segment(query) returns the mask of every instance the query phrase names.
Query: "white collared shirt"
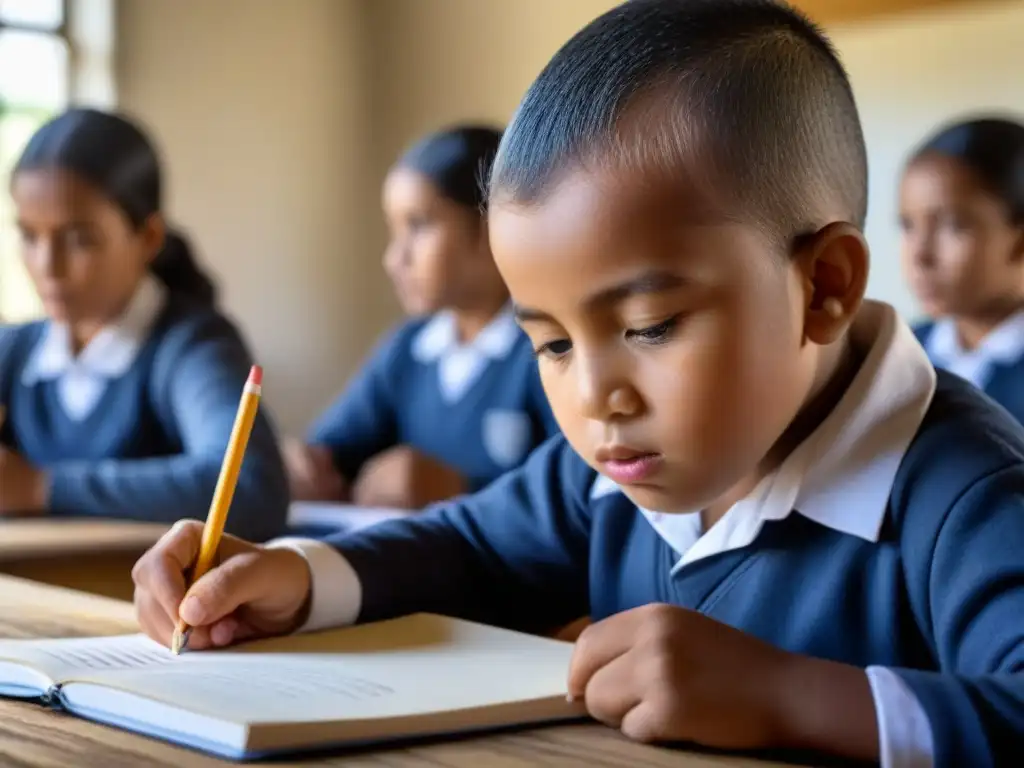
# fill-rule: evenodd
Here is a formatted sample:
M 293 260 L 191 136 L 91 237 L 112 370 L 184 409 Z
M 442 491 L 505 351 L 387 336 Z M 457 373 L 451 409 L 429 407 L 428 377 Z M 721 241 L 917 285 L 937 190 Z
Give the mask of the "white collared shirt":
M 898 466 L 916 434 L 935 393 L 935 370 L 911 331 L 891 306 L 866 301 L 851 328 L 851 339 L 865 355 L 860 370 L 834 411 L 780 466 L 706 532 L 702 529 L 699 512 L 669 515 L 637 508 L 680 557 L 672 568 L 673 575 L 697 560 L 752 544 L 766 521 L 781 520 L 796 512 L 834 530 L 872 542 L 878 541 Z M 918 700 L 898 675 L 885 667 L 868 667 L 867 674 L 874 701 L 880 737 L 880 750 L 882 768 L 930 768 L 933 764 L 933 741 L 930 723 Z M 274 544 L 297 549 L 308 561 L 315 586 L 313 604 L 307 629 L 352 623 L 359 614 L 362 590 L 357 575 L 343 555 L 322 542 L 287 539 Z M 621 491 L 613 482 L 599 475 L 591 489 L 591 500 Z
M 925 346 L 932 361 L 937 365 L 983 389 L 988 383 L 995 365 L 1003 364 L 1012 365 L 1024 357 L 1024 309 L 1005 320 L 985 336 L 975 349 L 968 350 L 962 346 L 954 321 L 950 318 L 939 319 L 933 326 L 925 342 Z
M 110 380 L 124 375 L 131 367 L 165 305 L 167 291 L 157 278 L 146 274 L 120 317 L 100 330 L 77 356 L 73 354 L 67 325 L 48 322 L 22 373 L 21 380 L 26 387 L 45 381 L 56 381 L 59 402 L 69 417 L 78 421 L 85 419 L 96 407 Z
M 908 327 L 889 306 L 867 301 L 851 329 L 851 339 L 865 355 L 861 368 L 840 402 L 812 435 L 793 451 L 776 471 L 764 479 L 747 497 L 739 501 L 705 534 L 699 526 L 700 511 L 671 515 L 640 509 L 660 535 L 680 556 L 673 573 L 702 558 L 750 545 L 766 522 L 784 519 L 794 511 L 823 526 L 873 543 L 878 540 L 893 482 L 906 449 L 916 435 L 936 388 L 936 373 Z M 602 475 L 592 487 L 591 496 L 596 497 L 618 489 Z
M 866 301 L 851 330 L 851 341 L 867 354 L 857 375 L 833 412 L 779 467 L 705 533 L 699 513 L 669 514 L 638 508 L 662 538 L 680 556 L 672 571 L 673 575 L 697 560 L 751 545 L 765 523 L 797 513 L 827 528 L 876 543 L 887 511 L 889 497 L 901 460 L 917 432 L 937 387 L 935 370 L 910 330 L 890 306 Z M 882 768 L 929 768 L 933 763 L 933 741 L 929 719 L 913 693 L 894 672 L 882 667 L 869 667 L 866 672 L 872 689 L 879 729 Z M 600 474 L 591 489 L 592 501 L 622 489 Z
M 411 351 L 414 360 L 423 364 L 437 363 L 440 389 L 445 402 L 456 403 L 466 394 L 487 368 L 490 362 L 503 359 L 509 354 L 520 337 L 521 333 L 510 306 L 506 306 L 468 343 L 460 344 L 454 313 L 443 310 L 426 323 L 413 340 Z

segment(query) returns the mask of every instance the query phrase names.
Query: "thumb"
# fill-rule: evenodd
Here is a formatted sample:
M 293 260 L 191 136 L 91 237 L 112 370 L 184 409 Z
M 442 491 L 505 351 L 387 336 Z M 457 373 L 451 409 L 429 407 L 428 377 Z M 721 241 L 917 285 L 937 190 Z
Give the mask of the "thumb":
M 248 551 L 227 559 L 223 564 L 208 572 L 189 589 L 179 609 L 180 618 L 192 626 L 201 626 L 211 624 L 227 616 L 244 604 L 264 598 L 274 590 L 274 579 L 257 551 Z

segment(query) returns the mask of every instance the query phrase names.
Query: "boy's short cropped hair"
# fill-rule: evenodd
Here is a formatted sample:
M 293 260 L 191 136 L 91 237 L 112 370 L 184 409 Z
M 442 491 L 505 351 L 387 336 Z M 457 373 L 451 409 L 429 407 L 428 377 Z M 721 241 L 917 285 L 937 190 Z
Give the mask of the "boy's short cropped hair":
M 492 172 L 490 189 L 496 201 L 524 205 L 537 204 L 564 173 L 577 169 L 632 168 L 644 173 L 663 172 L 692 175 L 719 213 L 761 226 L 784 247 L 830 222 L 841 219 L 863 227 L 867 208 L 867 158 L 862 131 L 849 79 L 831 44 L 819 28 L 792 7 L 772 0 L 630 0 L 593 21 L 566 43 L 543 70 L 522 101 L 504 138 Z

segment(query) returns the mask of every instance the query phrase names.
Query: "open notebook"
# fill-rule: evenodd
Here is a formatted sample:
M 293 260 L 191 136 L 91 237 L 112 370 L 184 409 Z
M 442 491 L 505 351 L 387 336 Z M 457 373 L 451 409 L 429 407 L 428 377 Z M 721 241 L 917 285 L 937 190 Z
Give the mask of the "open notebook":
M 428 614 L 418 615 L 340 630 L 257 642 L 228 650 L 184 653 L 176 658 L 165 648 L 140 635 L 82 639 L 0 641 L 0 695 L 35 699 L 78 716 L 234 759 L 250 759 L 274 754 L 581 718 L 582 708 L 565 700 L 571 644 Z

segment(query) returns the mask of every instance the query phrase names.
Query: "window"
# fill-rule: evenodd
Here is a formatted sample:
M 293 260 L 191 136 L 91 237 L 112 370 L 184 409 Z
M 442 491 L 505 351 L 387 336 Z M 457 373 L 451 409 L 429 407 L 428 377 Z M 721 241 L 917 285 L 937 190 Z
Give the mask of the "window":
M 0 0 L 0 317 L 5 322 L 26 320 L 38 316 L 41 310 L 38 299 L 21 263 L 13 209 L 7 189 L 10 170 L 30 136 L 44 121 L 68 105 L 70 86 L 70 50 L 66 20 L 67 0 Z

